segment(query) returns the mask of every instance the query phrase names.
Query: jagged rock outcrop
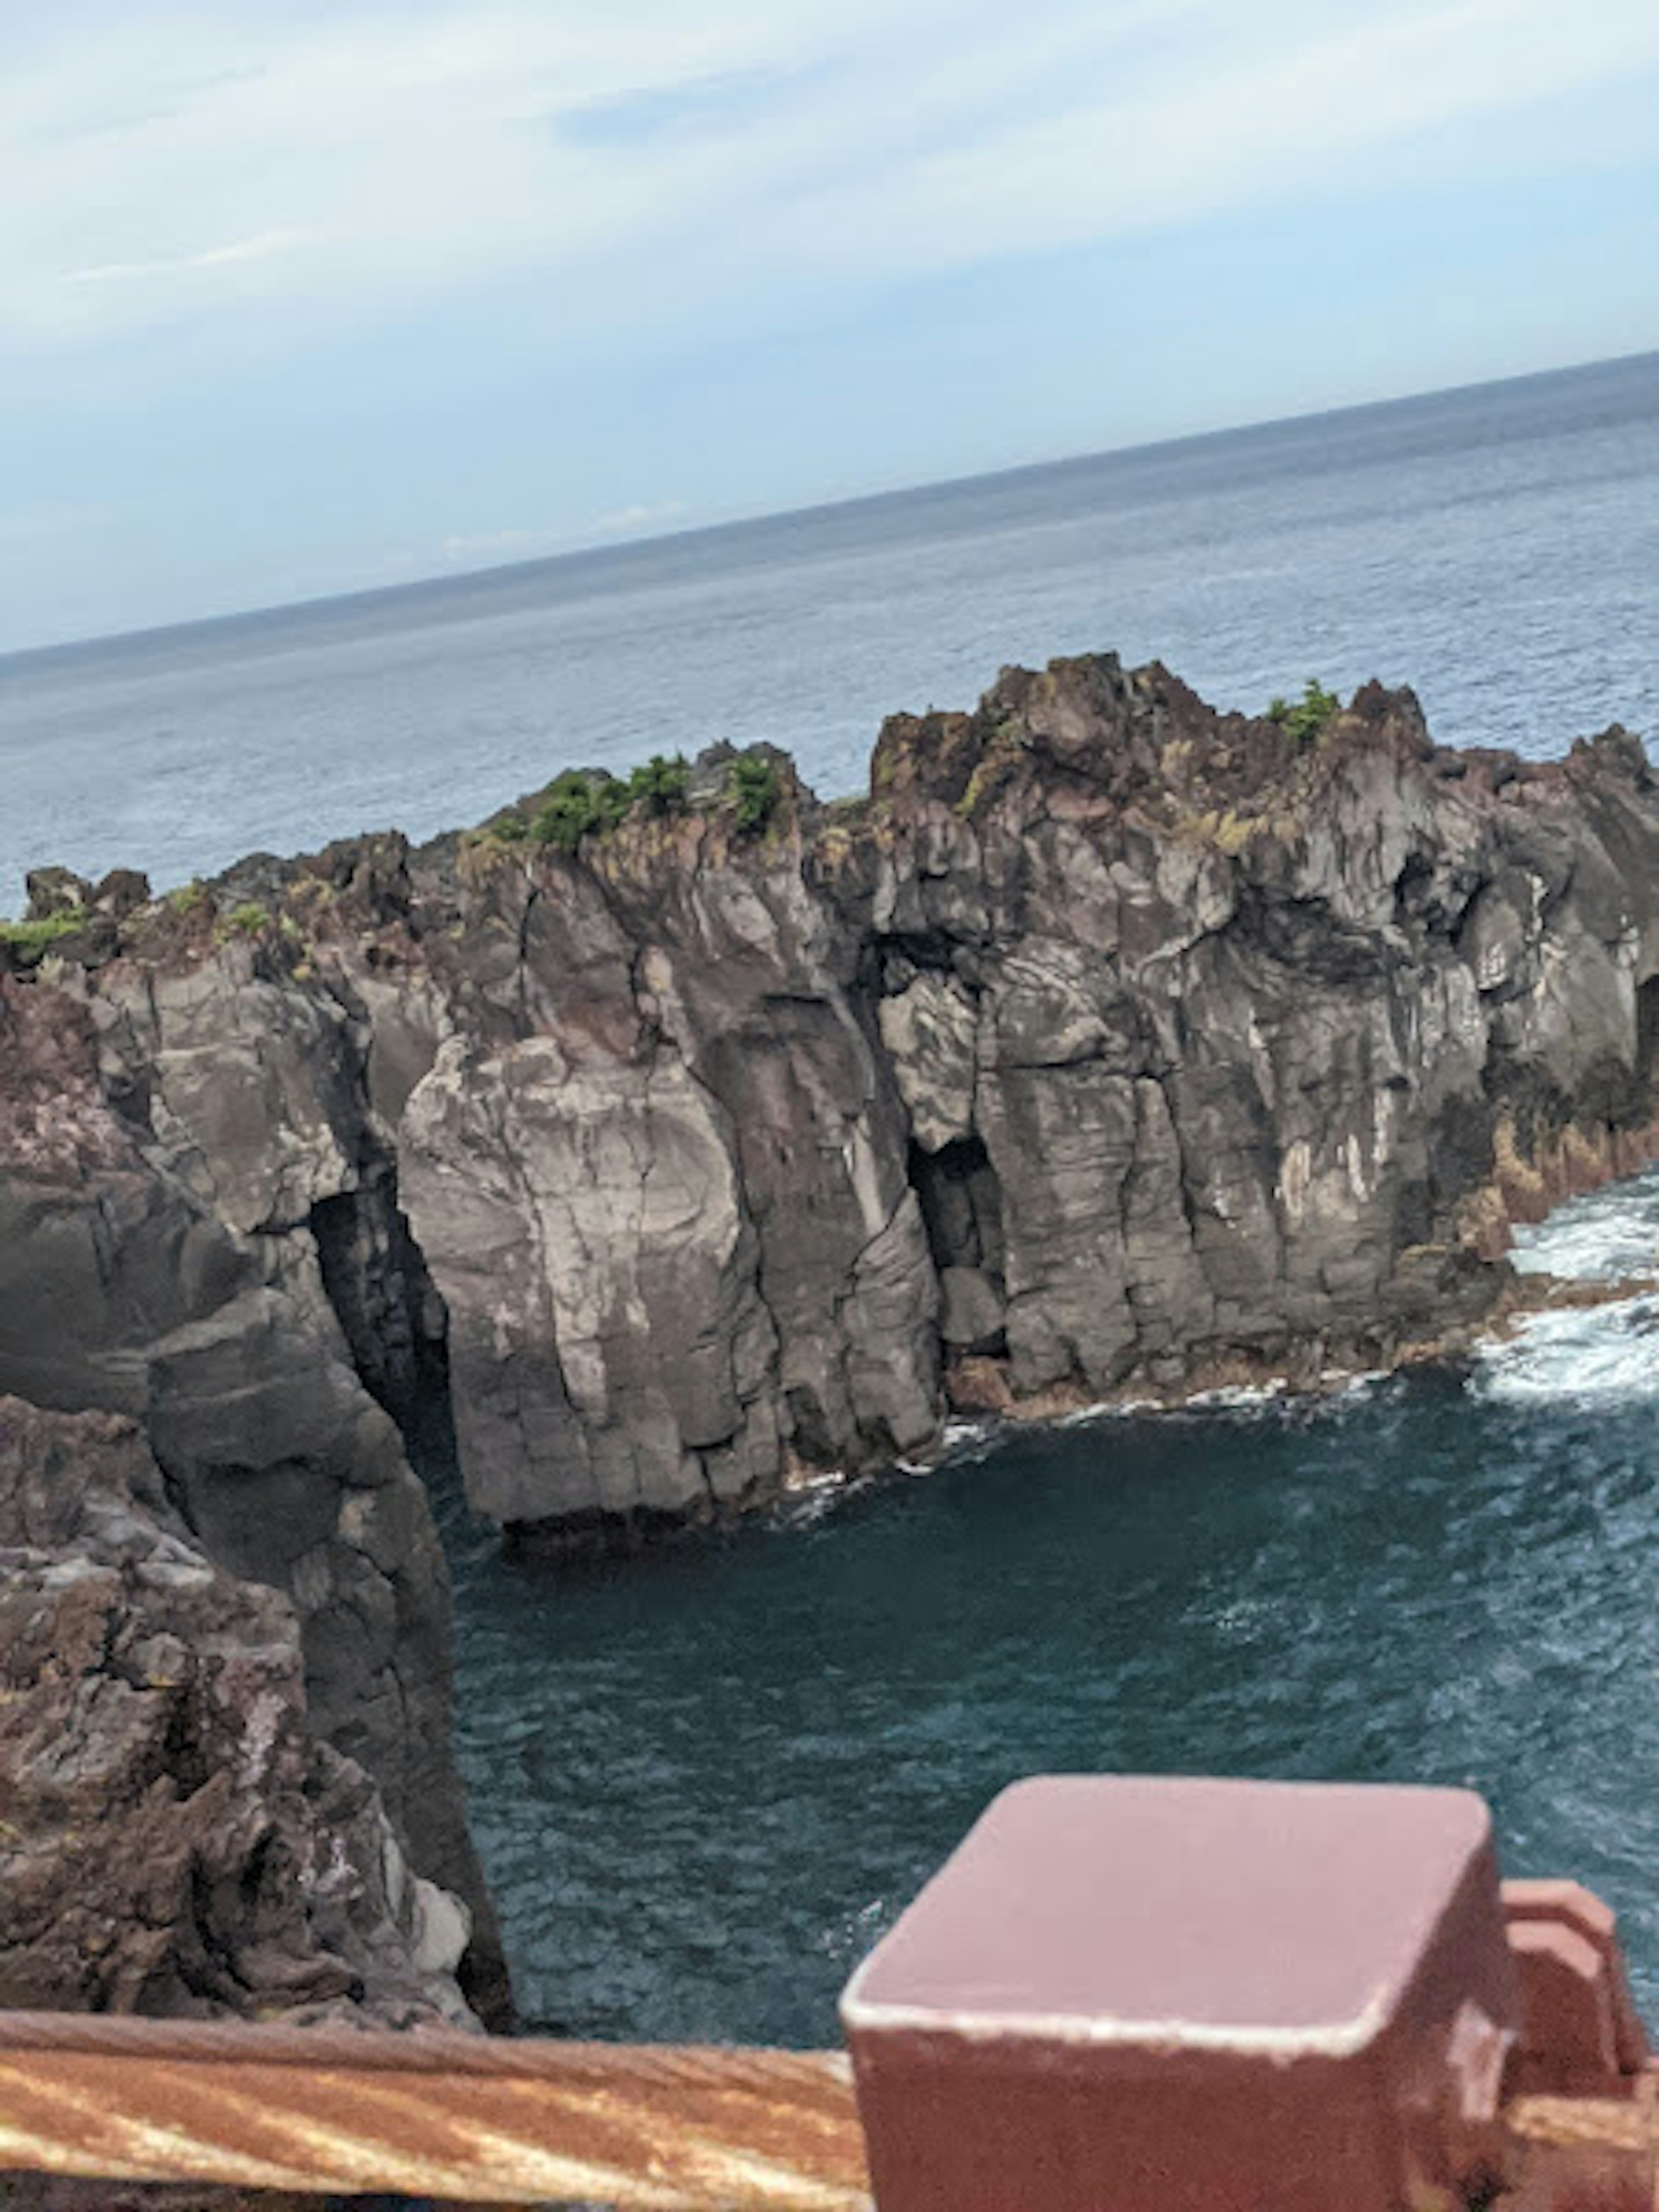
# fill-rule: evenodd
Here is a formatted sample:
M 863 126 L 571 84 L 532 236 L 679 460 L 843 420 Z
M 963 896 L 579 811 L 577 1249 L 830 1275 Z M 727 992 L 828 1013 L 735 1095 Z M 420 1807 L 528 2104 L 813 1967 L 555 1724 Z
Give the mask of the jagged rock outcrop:
M 376 1787 L 361 1766 L 324 1744 L 308 1727 L 298 1621 L 289 1601 L 212 1565 L 186 1529 L 135 1424 L 118 1415 L 44 1413 L 13 1398 L 0 1401 L 0 2007 L 262 2017 L 370 2019 L 385 2025 L 477 2025 L 454 1978 L 471 1925 L 464 1904 L 410 1871 Z
M 887 820 L 836 885 L 881 963 L 879 1018 L 912 1115 L 938 1256 L 975 1285 L 957 1325 L 983 1340 L 1000 1298 L 1012 1392 L 1183 1385 L 1210 1371 L 1380 1361 L 1493 1291 L 1468 1263 L 1469 1209 L 1510 1154 L 1543 1156 L 1575 1125 L 1605 1160 L 1640 1156 L 1654 1110 L 1651 1050 L 1642 1027 L 1654 990 L 1659 818 L 1641 749 L 1615 735 L 1547 767 L 1437 752 L 1411 696 L 1369 687 L 1316 742 L 1210 710 L 1165 672 L 1093 661 L 1006 674 L 975 714 L 890 723 L 873 768 Z
M 364 1498 L 396 1441 L 368 1419 L 358 1383 L 405 1421 L 412 1377 L 446 1377 L 470 1495 L 519 1528 L 690 1518 L 769 1497 L 800 1466 L 859 1467 L 927 1450 L 947 1404 L 1056 1406 L 1122 1389 L 1175 1394 L 1223 1376 L 1376 1364 L 1479 1317 L 1498 1293 L 1504 1218 L 1653 1150 L 1659 964 L 1659 807 L 1642 747 L 1616 731 L 1544 764 L 1434 747 L 1411 694 L 1368 687 L 1323 726 L 1215 714 L 1160 667 L 1127 672 L 1109 655 L 1005 673 L 974 714 L 894 718 L 880 738 L 868 801 L 821 807 L 768 755 L 741 802 L 721 760 L 702 764 L 684 793 L 596 810 L 590 834 L 538 839 L 535 801 L 414 853 L 394 836 L 352 841 L 302 862 L 250 861 L 215 886 L 124 917 L 114 957 L 45 963 L 5 1003 L 50 998 L 60 1048 L 77 1022 L 94 1042 L 76 1114 L 111 1116 L 147 1164 L 112 1229 L 118 1170 L 101 1165 L 104 1246 L 148 1280 L 188 1279 L 194 1303 L 118 1326 L 85 1268 L 58 1294 L 76 1341 L 106 1347 L 52 1387 L 142 1411 L 177 1491 L 231 1550 L 270 1510 L 222 1473 L 242 1447 L 219 1429 L 224 1336 L 286 1373 L 284 1343 L 325 1347 L 328 1373 L 298 1459 Z M 323 1535 L 260 1570 L 307 1602 Z M 47 1208 L 55 1267 L 69 1268 L 75 1201 L 60 1189 Z M 49 1343 L 9 1370 L 0 1328 L 0 1380 L 52 1379 Z M 285 1434 L 299 1411 L 274 1402 L 261 1431 Z M 347 1566 L 336 1511 L 329 1575 Z M 398 1557 L 388 1532 L 356 1552 Z

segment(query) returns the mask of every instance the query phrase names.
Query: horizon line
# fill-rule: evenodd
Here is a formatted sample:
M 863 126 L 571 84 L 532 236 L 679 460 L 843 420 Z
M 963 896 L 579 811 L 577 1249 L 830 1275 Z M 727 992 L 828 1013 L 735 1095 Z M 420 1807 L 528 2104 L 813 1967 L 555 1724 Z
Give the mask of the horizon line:
M 1643 348 L 1626 353 L 1306 410 L 1218 425 L 1150 440 L 1006 464 L 961 475 L 892 485 L 776 509 L 768 508 L 612 542 L 599 539 L 503 562 L 235 608 L 215 613 L 0 649 L 0 677 L 13 673 L 21 665 L 100 650 L 116 650 L 331 610 L 355 610 L 403 599 L 413 600 L 544 570 L 610 561 L 623 562 L 664 548 L 888 505 L 921 495 L 1058 471 L 1092 461 L 1116 459 L 1387 410 L 1411 404 L 1652 360 L 1659 363 L 1659 349 Z

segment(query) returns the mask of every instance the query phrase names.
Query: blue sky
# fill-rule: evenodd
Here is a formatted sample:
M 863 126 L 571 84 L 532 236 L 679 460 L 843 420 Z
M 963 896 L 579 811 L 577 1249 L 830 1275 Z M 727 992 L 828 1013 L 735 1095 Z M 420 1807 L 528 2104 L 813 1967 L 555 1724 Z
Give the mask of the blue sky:
M 1006 465 L 1659 346 L 1659 8 L 1644 0 L 68 0 L 0 17 L 0 650 L 380 584 Z

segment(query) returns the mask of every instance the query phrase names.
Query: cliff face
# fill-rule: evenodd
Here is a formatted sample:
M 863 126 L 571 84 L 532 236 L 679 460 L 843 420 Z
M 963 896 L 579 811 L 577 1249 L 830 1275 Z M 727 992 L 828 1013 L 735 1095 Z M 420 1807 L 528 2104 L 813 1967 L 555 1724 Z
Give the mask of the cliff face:
M 754 769 L 768 803 L 745 810 L 720 759 L 563 849 L 528 830 L 539 802 L 413 853 L 395 836 L 357 839 L 296 863 L 259 859 L 159 903 L 125 876 L 93 895 L 54 871 L 35 880 L 48 943 L 0 949 L 1 1386 L 46 1407 L 125 1412 L 143 1423 L 173 1507 L 205 1554 L 295 1607 L 314 1731 L 373 1774 L 419 1873 L 469 1897 L 490 1935 L 447 1754 L 448 1625 L 442 1564 L 404 1443 L 431 1415 L 451 1416 L 473 1504 L 514 1528 L 618 1528 L 763 1501 L 801 1468 L 862 1466 L 927 1451 L 950 1405 L 1059 1407 L 1118 1389 L 1174 1393 L 1224 1377 L 1375 1364 L 1479 1317 L 1498 1292 L 1505 1220 L 1659 1152 L 1659 799 L 1640 745 L 1614 731 L 1547 765 L 1437 750 L 1410 695 L 1370 687 L 1319 729 L 1215 714 L 1166 672 L 1094 658 L 1005 674 L 974 714 L 895 719 L 880 738 L 867 801 L 818 806 L 778 756 Z
M 0 1380 L 50 1401 L 118 1403 L 145 1414 L 169 1477 L 225 1556 L 293 1589 L 308 1616 L 330 1730 L 375 1732 L 363 1708 L 422 1696 L 406 1667 L 411 1624 L 441 1610 L 434 1561 L 382 1404 L 398 1413 L 444 1366 L 470 1496 L 507 1524 L 694 1514 L 767 1496 L 798 1466 L 858 1466 L 927 1449 L 948 1403 L 1066 1402 L 1127 1388 L 1176 1392 L 1218 1376 L 1378 1363 L 1491 1302 L 1504 1218 L 1651 1149 L 1659 995 L 1659 805 L 1641 746 L 1615 731 L 1547 765 L 1437 750 L 1411 695 L 1370 687 L 1317 732 L 1214 713 L 1158 666 L 1129 673 L 1108 656 L 1006 673 L 975 713 L 892 720 L 876 750 L 869 801 L 820 808 L 777 757 L 772 818 L 744 829 L 711 763 L 680 803 L 634 812 L 568 853 L 523 835 L 523 814 L 411 854 L 396 837 L 358 840 L 301 863 L 247 862 L 204 896 L 129 916 L 116 958 L 9 990 L 14 1026 L 51 1001 L 52 1125 L 83 1162 L 3 1240 L 37 1288 L 9 1293 Z M 386 1627 L 374 1665 L 328 1669 L 325 1617 L 338 1606 Z M 55 1270 L 55 1327 L 38 1291 L 42 1254 Z M 258 1404 L 230 1380 L 255 1359 Z
M 1506 1215 L 1645 1156 L 1653 1138 L 1659 817 L 1642 750 L 1615 732 L 1547 767 L 1437 751 L 1410 696 L 1370 689 L 1317 737 L 1213 714 L 1165 672 L 1093 659 L 1006 676 L 974 715 L 895 720 L 882 736 L 866 805 L 819 810 L 788 782 L 765 834 L 744 838 L 718 804 L 668 820 L 635 817 L 568 857 L 493 835 L 411 857 L 405 910 L 379 909 L 317 957 L 409 978 L 394 999 L 434 1021 L 416 1052 L 401 1030 L 402 1106 L 386 1103 L 409 1218 L 448 1311 L 455 1417 L 475 1502 L 507 1522 L 690 1510 L 769 1492 L 795 1464 L 855 1466 L 926 1449 L 945 1403 L 1072 1402 L 1118 1389 L 1177 1391 L 1222 1376 L 1380 1363 L 1489 1305 Z

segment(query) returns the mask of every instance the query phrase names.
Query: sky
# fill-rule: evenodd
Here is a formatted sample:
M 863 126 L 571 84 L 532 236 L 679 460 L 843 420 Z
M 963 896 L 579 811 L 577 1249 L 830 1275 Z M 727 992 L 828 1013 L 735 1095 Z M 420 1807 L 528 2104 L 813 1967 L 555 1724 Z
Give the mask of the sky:
M 1648 0 L 0 0 L 0 651 L 389 584 L 975 471 L 1659 347 L 1659 8 Z

